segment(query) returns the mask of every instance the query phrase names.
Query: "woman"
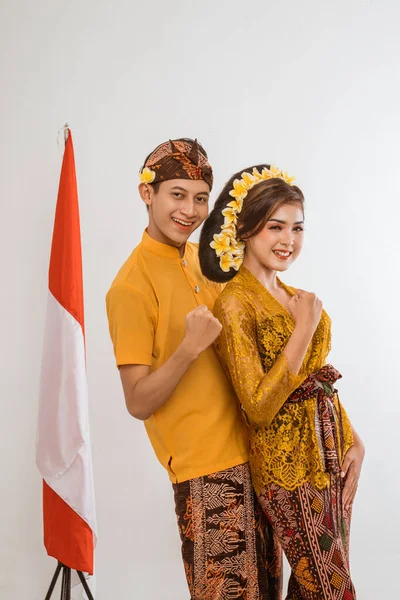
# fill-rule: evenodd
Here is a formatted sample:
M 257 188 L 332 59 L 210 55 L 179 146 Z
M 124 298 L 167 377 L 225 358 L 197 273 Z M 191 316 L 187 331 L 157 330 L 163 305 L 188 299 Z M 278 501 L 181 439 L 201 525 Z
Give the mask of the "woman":
M 284 271 L 297 259 L 302 247 L 304 232 L 304 196 L 288 174 L 268 165 L 258 165 L 232 177 L 224 188 L 203 228 L 200 241 L 200 260 L 203 273 L 211 280 L 222 282 L 231 280 L 217 300 L 214 311 L 224 328 L 216 343 L 217 351 L 237 393 L 249 431 L 253 484 L 264 511 L 271 522 L 292 569 L 287 599 L 352 600 L 356 595 L 350 576 L 348 557 L 350 514 L 364 453 L 363 446 L 338 398 L 334 384 L 341 376 L 326 360 L 330 347 L 330 319 L 316 295 L 284 285 L 276 275 Z

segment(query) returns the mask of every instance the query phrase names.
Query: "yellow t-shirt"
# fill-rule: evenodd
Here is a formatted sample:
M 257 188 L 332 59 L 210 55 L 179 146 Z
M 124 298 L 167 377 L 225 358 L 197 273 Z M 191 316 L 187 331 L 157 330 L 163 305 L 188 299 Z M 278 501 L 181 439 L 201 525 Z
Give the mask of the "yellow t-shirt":
M 117 366 L 129 364 L 142 364 L 151 366 L 151 372 L 159 368 L 175 351 L 183 339 L 185 332 L 185 315 L 203 303 L 211 310 L 222 287 L 203 278 L 199 267 L 197 244 L 187 243 L 182 259 L 177 248 L 157 242 L 144 232 L 142 240 L 119 271 L 107 295 L 106 301 L 110 332 L 113 343 Z M 145 422 L 146 429 L 158 459 L 167 470 L 171 481 L 175 483 L 223 470 L 248 461 L 248 442 L 235 393 L 224 372 L 212 346 L 202 353 L 185 374 L 167 402 Z

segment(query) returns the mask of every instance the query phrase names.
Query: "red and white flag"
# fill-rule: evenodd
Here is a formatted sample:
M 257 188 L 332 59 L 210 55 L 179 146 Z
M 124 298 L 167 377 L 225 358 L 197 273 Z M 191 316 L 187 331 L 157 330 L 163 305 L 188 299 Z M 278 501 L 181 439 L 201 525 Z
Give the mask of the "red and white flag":
M 93 574 L 93 560 L 96 535 L 96 523 L 91 451 L 89 428 L 85 351 L 84 308 L 79 210 L 73 146 L 71 132 L 67 130 L 69 134 L 66 142 L 61 173 L 54 225 L 49 271 L 49 289 L 45 329 L 38 422 L 36 462 L 43 479 L 43 497 L 44 543 L 48 554 L 72 569 Z

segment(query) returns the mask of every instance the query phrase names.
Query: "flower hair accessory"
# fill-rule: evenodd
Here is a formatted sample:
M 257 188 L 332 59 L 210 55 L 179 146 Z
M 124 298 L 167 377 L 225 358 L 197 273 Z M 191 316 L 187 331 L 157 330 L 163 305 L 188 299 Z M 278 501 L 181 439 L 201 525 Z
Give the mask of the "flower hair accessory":
M 274 166 L 268 168 L 264 168 L 260 173 L 257 168 L 253 168 L 253 173 L 243 172 L 240 179 L 235 179 L 233 183 L 233 188 L 228 194 L 234 198 L 221 213 L 224 217 L 224 222 L 221 228 L 221 233 L 214 235 L 210 245 L 214 250 L 217 256 L 220 260 L 220 268 L 225 272 L 229 272 L 231 268 L 238 270 L 243 261 L 245 244 L 237 239 L 237 224 L 238 216 L 242 209 L 244 200 L 247 195 L 249 190 L 259 183 L 275 178 L 281 179 L 290 185 L 294 185 L 295 178 L 290 176 L 285 172 Z
M 141 184 L 142 183 L 152 183 L 154 180 L 156 175 L 155 171 L 150 170 L 148 167 L 144 167 L 139 174 Z

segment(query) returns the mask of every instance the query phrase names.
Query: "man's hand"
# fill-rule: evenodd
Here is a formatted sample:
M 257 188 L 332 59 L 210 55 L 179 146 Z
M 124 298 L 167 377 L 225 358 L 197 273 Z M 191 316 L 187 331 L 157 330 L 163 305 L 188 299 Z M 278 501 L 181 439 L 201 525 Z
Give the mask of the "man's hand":
M 186 332 L 185 337 L 182 343 L 182 347 L 187 351 L 189 355 L 196 358 L 214 342 L 219 335 L 222 329 L 220 322 L 216 319 L 211 311 L 205 305 L 201 305 L 186 315 Z

